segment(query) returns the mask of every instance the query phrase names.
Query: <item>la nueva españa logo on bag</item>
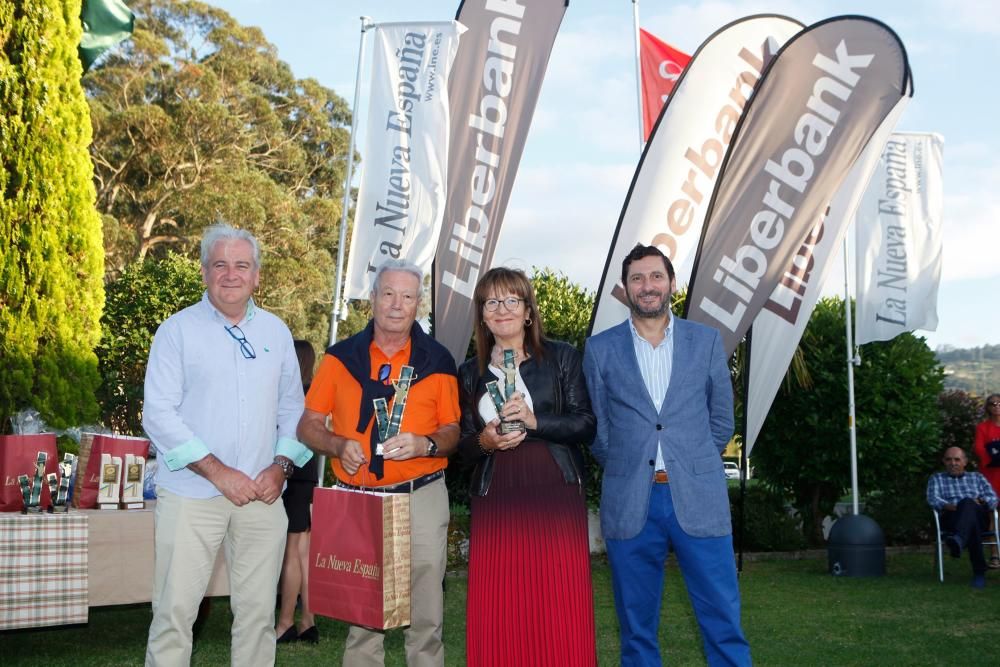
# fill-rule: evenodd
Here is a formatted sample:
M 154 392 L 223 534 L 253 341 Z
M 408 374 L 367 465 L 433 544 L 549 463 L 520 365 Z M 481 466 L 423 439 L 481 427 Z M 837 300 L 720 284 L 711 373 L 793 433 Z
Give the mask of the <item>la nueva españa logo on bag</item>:
M 359 557 L 353 561 L 338 559 L 336 554 L 330 554 L 324 555 L 317 552 L 315 566 L 320 569 L 329 569 L 337 571 L 342 571 L 354 574 L 360 574 L 364 579 L 379 580 L 381 571 L 381 567 L 374 563 L 365 563 Z

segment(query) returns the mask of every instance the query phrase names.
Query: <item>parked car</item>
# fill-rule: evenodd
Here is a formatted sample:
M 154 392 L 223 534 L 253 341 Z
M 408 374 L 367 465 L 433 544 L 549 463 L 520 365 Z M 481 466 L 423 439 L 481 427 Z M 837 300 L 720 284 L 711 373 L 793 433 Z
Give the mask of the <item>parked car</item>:
M 724 472 L 727 479 L 740 479 L 740 471 L 739 466 L 735 463 L 726 461 L 724 464 Z

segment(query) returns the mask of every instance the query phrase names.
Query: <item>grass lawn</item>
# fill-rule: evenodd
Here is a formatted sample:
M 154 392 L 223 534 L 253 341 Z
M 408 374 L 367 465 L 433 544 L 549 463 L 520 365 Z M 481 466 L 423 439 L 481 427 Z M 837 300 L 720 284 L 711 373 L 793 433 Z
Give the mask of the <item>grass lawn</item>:
M 1000 571 L 988 572 L 986 591 L 971 590 L 969 560 L 947 559 L 945 584 L 939 584 L 931 554 L 903 554 L 889 557 L 886 577 L 868 579 L 836 578 L 826 573 L 826 560 L 747 562 L 742 577 L 744 627 L 757 665 L 996 665 L 995 640 L 1000 623 Z M 90 609 L 90 624 L 83 626 L 0 632 L 0 663 L 6 665 L 84 666 L 141 665 L 150 615 L 149 605 Z M 697 628 L 677 568 L 670 564 L 668 570 L 660 640 L 671 665 L 704 665 Z M 342 623 L 320 618 L 320 644 L 279 646 L 277 656 L 278 665 L 340 665 L 346 628 Z M 617 665 L 618 642 L 608 566 L 603 559 L 592 561 L 600 665 Z M 196 642 L 192 664 L 202 666 L 229 665 L 229 599 L 215 600 L 208 622 Z M 447 578 L 445 635 L 447 665 L 464 665 L 464 612 L 466 581 L 461 575 Z M 387 665 L 404 665 L 401 630 L 387 633 Z M 962 619 L 957 624 L 941 619 Z

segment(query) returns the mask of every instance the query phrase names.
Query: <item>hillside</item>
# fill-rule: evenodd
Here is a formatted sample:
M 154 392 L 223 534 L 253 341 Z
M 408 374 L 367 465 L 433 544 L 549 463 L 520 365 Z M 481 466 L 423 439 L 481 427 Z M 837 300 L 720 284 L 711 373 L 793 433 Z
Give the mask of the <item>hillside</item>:
M 1000 393 L 1000 345 L 987 345 L 982 347 L 962 349 L 949 346 L 940 346 L 935 353 L 938 359 L 945 368 L 945 387 L 949 389 L 961 389 L 981 397 L 994 392 Z

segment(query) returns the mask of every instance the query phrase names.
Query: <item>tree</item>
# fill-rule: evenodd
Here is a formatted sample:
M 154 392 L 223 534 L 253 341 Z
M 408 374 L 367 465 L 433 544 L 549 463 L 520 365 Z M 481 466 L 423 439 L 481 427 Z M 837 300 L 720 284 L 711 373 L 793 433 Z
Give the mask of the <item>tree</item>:
M 169 249 L 195 257 L 203 227 L 220 219 L 252 231 L 261 242 L 263 257 L 258 304 L 282 317 L 296 335 L 319 345 L 326 343 L 332 297 L 331 288 L 349 137 L 350 110 L 344 100 L 312 79 L 297 79 L 259 29 L 241 26 L 225 12 L 200 2 L 173 0 L 136 0 L 131 7 L 138 17 L 133 37 L 108 56 L 84 78 L 91 106 L 95 138 L 92 148 L 99 208 L 103 214 L 109 278 L 115 276 L 133 261 L 163 257 Z
M 950 447 L 960 447 L 966 451 L 971 462 L 975 463 L 975 457 L 971 455 L 972 445 L 974 438 L 976 425 L 983 419 L 983 400 L 965 391 L 957 389 L 942 391 L 938 398 L 938 406 L 941 416 L 942 427 L 940 447 L 941 452 Z
M 98 396 L 101 406 L 103 423 L 119 432 L 136 435 L 143 433 L 141 423 L 144 377 L 152 338 L 159 324 L 174 313 L 198 301 L 204 289 L 198 262 L 172 253 L 158 261 L 150 259 L 129 265 L 117 278 L 108 284 L 105 311 L 101 321 L 102 336 L 98 351 L 102 381 Z
M 540 269 L 534 267 L 531 280 L 546 335 L 551 338 L 567 342 L 582 350 L 594 303 L 594 294 L 573 283 L 563 274 L 546 267 Z
M 99 379 L 94 348 L 100 335 L 98 323 L 103 303 L 100 218 L 94 207 L 93 169 L 86 149 L 91 137 L 87 106 L 80 83 L 81 65 L 76 52 L 81 35 L 80 0 L 0 0 L 0 160 L 0 361 L 0 415 L 4 417 L 29 406 L 37 409 L 48 423 L 59 428 L 91 421 L 98 415 L 94 395 Z
M 840 299 L 823 299 L 817 304 L 802 339 L 803 354 L 813 383 L 810 388 L 783 386 L 772 407 L 754 451 L 755 466 L 761 481 L 790 495 L 803 520 L 807 538 L 814 543 L 822 542 L 822 522 L 849 487 L 850 472 L 843 303 Z M 924 340 L 907 333 L 888 341 L 871 343 L 862 347 L 862 361 L 855 373 L 859 484 L 864 493 L 914 493 L 914 488 L 923 488 L 929 473 L 935 469 L 940 435 L 940 416 L 936 401 L 942 387 L 942 370 Z

